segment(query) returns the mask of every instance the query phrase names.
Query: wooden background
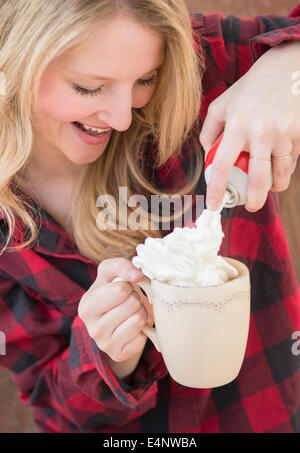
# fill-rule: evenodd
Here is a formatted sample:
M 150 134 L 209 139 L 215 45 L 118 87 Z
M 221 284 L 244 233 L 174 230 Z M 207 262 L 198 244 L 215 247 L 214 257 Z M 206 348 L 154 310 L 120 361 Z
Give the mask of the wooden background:
M 208 13 L 219 12 L 225 15 L 233 14 L 242 17 L 254 17 L 261 14 L 267 14 L 288 15 L 292 8 L 297 5 L 297 0 L 185 0 L 191 12 L 197 12 Z
M 287 15 L 292 8 L 298 3 L 294 0 L 207 0 L 203 1 L 197 0 L 186 0 L 191 12 L 197 12 L 210 13 L 218 11 L 225 15 L 234 14 L 241 17 L 254 17 L 260 14 L 270 14 Z M 17 394 L 17 389 L 8 372 L 0 369 L 0 433 L 26 433 L 37 432 L 33 422 L 31 408 L 26 407 L 19 402 Z M 299 200 L 296 195 L 300 193 L 300 164 L 292 177 L 292 182 L 288 190 L 280 194 L 281 215 L 290 245 L 298 276 L 300 276 L 300 238 L 297 231 L 300 226 L 300 217 Z

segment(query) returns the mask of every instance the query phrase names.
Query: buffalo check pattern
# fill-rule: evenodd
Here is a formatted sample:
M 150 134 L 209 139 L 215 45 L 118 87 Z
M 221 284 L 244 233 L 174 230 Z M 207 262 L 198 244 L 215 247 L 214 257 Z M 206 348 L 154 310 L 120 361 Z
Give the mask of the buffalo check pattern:
M 104 361 L 102 353 L 91 338 L 77 313 L 78 301 L 96 278 L 98 264 L 80 255 L 72 239 L 51 215 L 41 208 L 42 216 L 38 240 L 32 247 L 13 252 L 5 252 L 0 258 L 0 330 L 6 334 L 6 355 L 0 356 L 0 365 L 10 370 L 19 390 L 19 397 L 24 404 L 33 406 L 37 426 L 41 432 L 144 433 L 282 433 L 300 432 L 300 357 L 292 353 L 292 333 L 300 330 L 300 291 L 280 217 L 277 195 L 270 193 L 264 207 L 256 213 L 249 213 L 242 207 L 222 210 L 222 224 L 225 235 L 220 254 L 242 260 L 250 268 L 251 282 L 251 322 L 245 358 L 239 376 L 230 384 L 214 389 L 195 389 L 182 386 L 171 379 L 160 354 L 148 340 L 138 366 L 128 384 L 115 376 Z M 199 116 L 204 119 L 210 103 L 246 72 L 257 58 L 268 49 L 285 41 L 300 40 L 300 6 L 296 6 L 289 17 L 259 16 L 254 19 L 239 19 L 233 16 L 225 18 L 218 14 L 196 14 L 191 16 L 195 39 L 196 51 L 205 53 L 206 71 L 203 80 L 204 96 Z M 149 140 L 141 153 L 141 168 L 164 189 L 168 190 L 186 178 L 187 169 L 193 159 L 193 147 L 187 140 L 180 159 L 173 158 L 162 168 L 154 170 L 151 161 L 155 148 Z M 10 245 L 18 245 L 26 238 L 22 225 L 18 222 Z M 2 215 L 0 220 L 2 244 L 7 234 L 7 225 Z M 206 188 L 202 172 L 196 193 L 205 195 Z

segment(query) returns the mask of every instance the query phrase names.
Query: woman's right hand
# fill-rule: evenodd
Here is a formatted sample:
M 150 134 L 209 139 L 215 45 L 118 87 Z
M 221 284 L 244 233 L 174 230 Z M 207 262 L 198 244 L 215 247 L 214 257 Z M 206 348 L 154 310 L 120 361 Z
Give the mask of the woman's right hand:
M 89 334 L 94 340 L 100 349 L 104 352 L 115 362 L 122 362 L 142 352 L 144 348 L 147 338 L 142 331 L 146 324 L 152 326 L 153 324 L 153 314 L 151 306 L 144 296 L 142 303 L 138 293 L 135 291 L 130 283 L 135 283 L 139 281 L 144 277 L 143 273 L 132 264 L 132 262 L 123 258 L 114 258 L 105 260 L 99 264 L 97 277 L 95 281 L 81 299 L 78 308 L 78 312 L 79 316 L 85 324 Z M 125 281 L 112 282 L 117 276 Z

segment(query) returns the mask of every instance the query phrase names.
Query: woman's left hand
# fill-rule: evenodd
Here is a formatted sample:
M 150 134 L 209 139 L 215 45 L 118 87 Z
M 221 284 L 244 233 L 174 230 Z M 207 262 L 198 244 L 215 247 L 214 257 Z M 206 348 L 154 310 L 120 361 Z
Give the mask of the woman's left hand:
M 241 151 L 246 150 L 250 152 L 249 172 L 246 209 L 251 212 L 257 211 L 265 204 L 269 188 L 268 184 L 271 165 L 273 176 L 273 186 L 271 190 L 278 192 L 288 188 L 291 176 L 295 169 L 300 151 L 300 42 L 292 41 L 271 49 L 258 59 L 248 72 L 220 96 L 210 104 L 208 111 L 200 136 L 201 143 L 207 153 L 224 128 L 224 136 L 216 154 L 208 188 L 206 203 L 212 209 L 219 207 L 224 195 L 230 171 Z

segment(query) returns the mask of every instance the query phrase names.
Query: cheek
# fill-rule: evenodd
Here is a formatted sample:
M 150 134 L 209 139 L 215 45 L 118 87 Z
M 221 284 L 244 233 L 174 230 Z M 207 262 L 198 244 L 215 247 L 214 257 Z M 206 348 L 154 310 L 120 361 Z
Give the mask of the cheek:
M 139 90 L 139 92 L 135 93 L 133 101 L 133 107 L 136 108 L 141 108 L 145 106 L 150 100 L 152 96 L 155 89 L 155 87 L 150 87 L 148 88 L 143 90 Z
M 43 116 L 49 119 L 65 122 L 73 122 L 84 116 L 88 116 L 90 114 L 88 110 L 88 105 L 86 101 L 75 94 L 73 94 L 72 89 L 68 84 L 53 77 L 47 75 L 42 78 L 40 86 L 38 99 L 34 109 L 35 115 L 39 117 Z

